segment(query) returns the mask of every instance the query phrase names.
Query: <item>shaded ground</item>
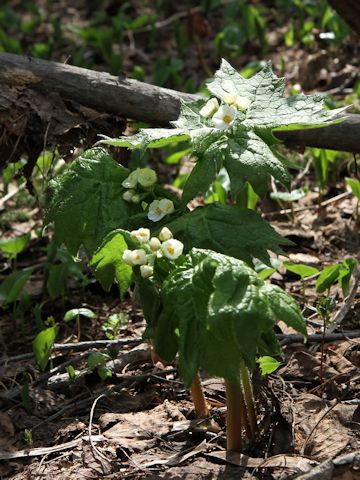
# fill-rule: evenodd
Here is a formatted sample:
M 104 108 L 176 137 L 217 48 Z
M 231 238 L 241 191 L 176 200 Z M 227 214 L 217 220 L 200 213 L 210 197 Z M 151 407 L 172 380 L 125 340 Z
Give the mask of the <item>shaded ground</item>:
M 211 420 L 196 422 L 189 393 L 179 380 L 175 365 L 152 365 L 148 346 L 140 340 L 144 326 L 141 313 L 133 303 L 130 295 L 121 303 L 116 288 L 106 295 L 97 284 L 68 277 L 66 295 L 51 299 L 43 290 L 47 240 L 33 234 L 29 248 L 18 257 L 18 268 L 35 267 L 27 288 L 31 295 L 31 307 L 22 320 L 9 309 L 1 311 L 0 476 L 7 479 L 47 478 L 66 479 L 93 478 L 205 479 L 258 478 L 286 478 L 314 470 L 318 463 L 360 450 L 359 324 L 360 312 L 358 277 L 354 276 L 350 285 L 351 299 L 344 299 L 340 289 L 333 287 L 330 292 L 338 301 L 330 319 L 340 320 L 336 332 L 355 337 L 338 340 L 328 337 L 323 345 L 318 339 L 305 344 L 291 341 L 283 347 L 285 354 L 281 368 L 265 380 L 255 374 L 255 389 L 259 421 L 259 432 L 255 441 L 246 447 L 244 453 L 250 457 L 225 456 L 225 394 L 221 380 L 203 377 L 204 388 L 211 408 Z M 350 257 L 359 259 L 359 227 L 355 221 L 356 200 L 345 188 L 342 178 L 349 171 L 343 166 L 338 168 L 320 201 L 312 170 L 294 181 L 293 188 L 308 184 L 311 193 L 295 204 L 295 218 L 267 198 L 263 203 L 264 216 L 282 234 L 297 244 L 287 252 L 292 261 L 321 268 Z M 283 43 L 285 29 L 269 18 L 268 43 L 267 52 L 262 55 L 260 46 L 255 40 L 233 61 L 241 68 L 249 61 L 271 56 L 279 69 L 281 56 L 290 87 L 300 82 L 306 90 L 319 89 L 330 90 L 341 99 L 352 91 L 358 72 L 354 67 L 358 53 L 349 40 L 333 49 L 319 40 L 310 49 L 298 44 L 285 50 Z M 199 30 L 206 20 L 211 28 L 200 43 L 189 36 L 183 55 L 180 81 L 172 74 L 163 84 L 181 89 L 181 81 L 191 78 L 196 88 L 219 64 L 213 55 L 211 42 L 224 19 L 216 9 L 205 18 L 191 17 L 192 27 Z M 41 228 L 41 209 L 28 195 L 19 192 L 5 204 L 7 212 L 1 211 L 2 235 L 7 238 Z M 41 374 L 31 352 L 31 343 L 37 332 L 35 304 L 42 304 L 42 319 L 52 315 L 62 326 L 53 353 L 51 370 Z M 307 282 L 304 299 L 302 285 L 294 274 L 280 269 L 270 278 L 295 296 L 303 307 L 310 335 L 322 332 L 322 321 L 314 309 L 319 299 L 314 289 L 315 277 Z M 146 79 L 151 80 L 156 49 L 147 44 L 147 32 L 125 35 L 134 48 L 128 54 L 124 48 L 122 68 L 130 73 L 140 60 Z M 186 31 L 190 19 L 185 15 L 158 29 L 155 45 L 162 44 L 171 58 L 176 50 L 175 25 Z M 91 3 L 74 8 L 54 1 L 52 15 L 59 15 L 63 22 L 72 17 L 85 25 L 91 24 Z M 91 351 L 108 352 L 111 357 L 107 363 L 113 377 L 101 381 L 96 369 L 88 368 L 87 359 Z M 64 314 L 70 308 L 88 307 L 96 313 L 94 320 L 82 319 L 79 334 L 76 323 L 63 323 Z M 102 328 L 111 314 L 124 313 L 127 320 L 111 344 Z M 348 456 L 341 467 L 336 467 L 333 478 L 359 478 L 355 460 Z M 89 40 L 88 57 L 93 68 L 109 69 L 109 65 Z M 63 42 L 56 45 L 51 59 L 64 61 L 69 53 L 69 29 Z M 188 10 L 180 2 L 178 10 L 166 6 L 157 20 L 161 21 Z M 46 42 L 53 27 L 50 22 L 34 34 Z M 1 281 L 9 272 L 8 263 L 2 258 Z M 24 34 L 18 41 L 27 49 L 31 39 Z M 292 334 L 280 323 L 278 333 L 287 335 Z M 106 2 L 105 11 L 111 16 L 112 2 Z M 132 8 L 139 14 L 140 6 L 134 3 Z M 90 343 L 101 339 L 108 345 Z M 75 370 L 75 380 L 69 369 L 70 364 Z M 176 175 L 177 166 L 169 176 Z

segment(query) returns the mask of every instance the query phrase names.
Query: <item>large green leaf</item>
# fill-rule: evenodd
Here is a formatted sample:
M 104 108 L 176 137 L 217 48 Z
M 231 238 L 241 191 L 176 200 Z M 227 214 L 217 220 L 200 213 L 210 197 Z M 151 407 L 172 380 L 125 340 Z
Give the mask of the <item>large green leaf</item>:
M 210 374 L 233 380 L 237 378 L 241 361 L 245 361 L 248 366 L 254 367 L 257 351 L 264 351 L 263 344 L 269 336 L 273 326 L 278 319 L 282 319 L 302 333 L 306 334 L 305 325 L 295 301 L 280 289 L 266 285 L 258 276 L 255 271 L 244 262 L 209 250 L 193 249 L 186 257 L 183 265 L 174 271 L 164 283 L 162 294 L 163 311 L 155 327 L 155 340 L 156 348 L 161 357 L 170 360 L 176 353 L 176 344 L 179 350 L 179 366 L 184 382 L 189 385 L 199 368 L 203 368 Z M 272 347 L 269 353 L 278 353 L 277 342 L 272 340 Z M 169 337 L 171 337 L 171 348 L 169 348 Z
M 94 252 L 108 233 L 116 228 L 127 228 L 129 217 L 137 212 L 141 212 L 141 207 L 127 202 L 122 199 L 123 188 L 121 183 L 128 175 L 129 171 L 116 163 L 106 151 L 100 148 L 94 148 L 85 152 L 70 165 L 65 172 L 52 182 L 54 193 L 45 216 L 45 223 L 55 222 L 55 238 L 60 243 L 64 243 L 74 256 L 82 243 L 90 254 Z
M 184 243 L 186 251 L 193 247 L 211 249 L 243 260 L 250 264 L 253 257 L 260 259 L 264 263 L 269 264 L 269 250 L 281 255 L 281 245 L 291 245 L 292 243 L 280 235 L 254 211 L 236 206 L 227 206 L 212 204 L 205 207 L 200 207 L 167 224 L 174 236 Z
M 242 125 L 249 129 L 271 129 L 291 126 L 295 128 L 314 127 L 333 120 L 340 113 L 347 108 L 342 108 L 335 110 L 324 110 L 324 97 L 318 94 L 307 96 L 302 94 L 285 98 L 284 96 L 285 80 L 276 76 L 273 72 L 270 62 L 266 63 L 263 69 L 247 80 L 239 74 L 227 61 L 223 60 L 220 69 L 216 72 L 214 81 L 208 84 L 208 88 L 216 97 L 223 98 L 226 93 L 234 94 L 248 99 L 251 103 L 246 112 L 246 117 Z
M 130 285 L 132 276 L 132 268 L 123 261 L 122 256 L 124 252 L 128 247 L 123 235 L 123 234 L 115 230 L 108 235 L 107 236 L 102 244 L 92 257 L 89 264 L 94 271 L 96 277 L 100 282 L 105 290 L 110 290 L 112 284 L 115 278 L 119 286 L 121 295 L 125 294 Z

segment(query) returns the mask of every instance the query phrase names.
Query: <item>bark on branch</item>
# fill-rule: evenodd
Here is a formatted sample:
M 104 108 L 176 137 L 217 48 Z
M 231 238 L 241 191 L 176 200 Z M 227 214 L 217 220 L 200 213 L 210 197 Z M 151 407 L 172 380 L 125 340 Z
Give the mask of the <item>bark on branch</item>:
M 180 99 L 189 100 L 195 99 L 195 96 L 129 79 L 124 76 L 116 77 L 104 72 L 99 72 L 63 64 L 10 54 L 2 53 L 0 57 L 0 83 L 9 86 L 27 88 L 43 94 L 57 93 L 64 99 L 71 100 L 101 112 L 117 115 L 149 123 L 155 125 L 167 125 L 170 120 L 176 119 L 179 113 Z M 360 153 L 360 115 L 348 114 L 343 122 L 318 129 L 311 129 L 281 132 L 277 132 L 276 136 L 292 148 L 309 146 Z

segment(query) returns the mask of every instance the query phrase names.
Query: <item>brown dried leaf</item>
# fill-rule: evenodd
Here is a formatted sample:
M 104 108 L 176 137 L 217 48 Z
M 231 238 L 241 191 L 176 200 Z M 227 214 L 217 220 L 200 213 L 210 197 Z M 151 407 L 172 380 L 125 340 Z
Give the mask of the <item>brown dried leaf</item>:
M 164 403 L 149 411 L 145 411 L 133 413 L 117 414 L 105 414 L 100 419 L 100 424 L 103 426 L 116 421 L 116 424 L 104 432 L 105 437 L 132 451 L 141 451 L 153 445 L 157 437 L 164 435 L 174 430 L 174 426 L 178 430 L 180 426 L 185 431 L 190 425 L 190 421 L 187 421 L 176 405 L 166 400 Z

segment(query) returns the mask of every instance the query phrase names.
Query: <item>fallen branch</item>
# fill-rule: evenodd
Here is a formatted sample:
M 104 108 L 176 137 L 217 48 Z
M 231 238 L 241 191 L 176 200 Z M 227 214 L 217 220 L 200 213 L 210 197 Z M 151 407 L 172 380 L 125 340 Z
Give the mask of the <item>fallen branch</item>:
M 180 100 L 195 100 L 196 96 L 148 84 L 122 76 L 116 77 L 104 72 L 98 72 L 68 65 L 11 54 L 3 53 L 0 56 L 0 83 L 14 87 L 29 89 L 44 94 L 57 93 L 64 99 L 68 99 L 101 112 L 108 113 L 138 120 L 157 125 L 167 125 L 169 121 L 176 119 L 179 113 Z M 360 115 L 348 114 L 343 122 L 322 128 L 278 132 L 274 134 L 289 147 L 303 147 L 308 146 L 360 153 L 360 143 L 358 139 L 360 135 Z
M 309 335 L 306 340 L 306 343 L 319 343 L 323 341 L 327 342 L 343 340 L 348 339 L 360 338 L 360 330 L 356 330 L 356 331 L 336 333 L 316 334 Z M 294 334 L 278 334 L 277 337 L 280 342 L 282 346 L 294 343 L 304 343 L 304 338 L 302 335 Z

